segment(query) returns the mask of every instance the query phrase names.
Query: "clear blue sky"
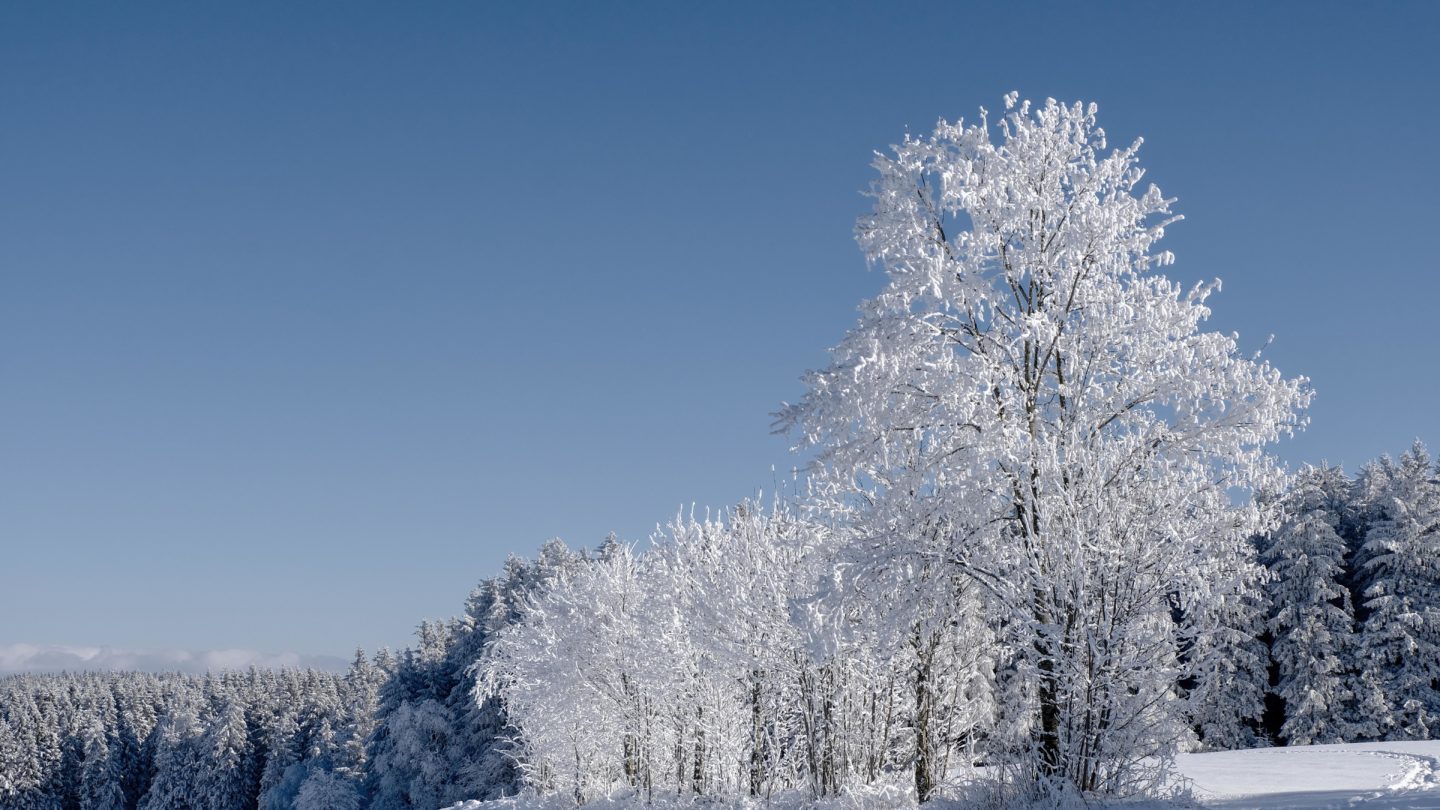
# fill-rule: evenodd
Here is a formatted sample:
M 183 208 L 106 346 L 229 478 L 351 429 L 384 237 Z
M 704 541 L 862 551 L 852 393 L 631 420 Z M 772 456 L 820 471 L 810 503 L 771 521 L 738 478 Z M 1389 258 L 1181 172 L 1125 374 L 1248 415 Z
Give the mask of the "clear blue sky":
M 1095 100 L 1114 143 L 1144 135 L 1143 165 L 1187 217 L 1166 239 L 1181 279 L 1224 278 L 1212 323 L 1257 349 L 1274 332 L 1270 356 L 1286 373 L 1310 375 L 1318 392 L 1309 432 L 1280 449 L 1288 460 L 1357 463 L 1424 437 L 1440 444 L 1436 343 L 1440 3 L 1083 4 L 521 3 L 11 3 L 0 11 L 0 641 L 197 649 L 239 647 L 322 655 L 405 643 L 419 618 L 454 614 L 475 582 L 552 536 L 592 547 L 610 531 L 638 540 L 682 504 L 725 505 L 772 484 L 771 466 L 792 463 L 767 414 L 800 394 L 799 374 L 820 364 L 882 278 L 867 271 L 850 237 L 874 150 L 1019 91 L 1027 97 Z

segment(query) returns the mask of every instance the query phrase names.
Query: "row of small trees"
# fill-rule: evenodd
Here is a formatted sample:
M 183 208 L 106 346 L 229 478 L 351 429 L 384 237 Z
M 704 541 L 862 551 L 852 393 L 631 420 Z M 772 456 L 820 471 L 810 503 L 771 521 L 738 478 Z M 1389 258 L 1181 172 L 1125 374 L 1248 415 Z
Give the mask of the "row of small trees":
M 827 531 L 782 507 L 768 510 L 749 502 L 718 518 L 677 517 L 645 554 L 623 544 L 608 542 L 589 564 L 575 568 L 526 605 L 477 665 L 482 693 L 500 695 L 518 732 L 515 752 L 526 784 L 541 792 L 560 792 L 582 802 L 620 789 L 651 798 L 658 794 L 768 797 L 799 788 L 815 796 L 831 795 L 917 763 L 919 778 L 937 781 L 952 764 L 970 763 L 983 735 L 997 734 L 996 651 L 975 600 L 930 606 L 902 625 L 878 602 L 844 605 L 824 590 Z

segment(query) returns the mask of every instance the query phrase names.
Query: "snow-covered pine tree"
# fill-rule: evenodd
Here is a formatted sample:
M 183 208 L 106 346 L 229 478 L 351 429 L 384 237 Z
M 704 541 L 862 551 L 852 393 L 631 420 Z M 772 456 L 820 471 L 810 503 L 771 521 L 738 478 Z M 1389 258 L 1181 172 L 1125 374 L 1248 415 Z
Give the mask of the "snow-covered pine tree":
M 447 652 L 454 638 L 448 623 L 425 620 L 417 629 L 418 647 L 402 651 L 392 677 L 380 688 L 376 730 L 371 736 L 369 756 L 371 764 L 367 785 L 374 810 L 407 810 L 412 807 L 441 808 L 451 770 L 445 749 L 454 730 L 455 722 L 444 701 L 455 684 L 446 666 Z
M 1357 624 L 1357 633 L 1368 615 L 1365 592 L 1369 582 L 1366 567 L 1367 553 L 1365 546 L 1367 535 L 1372 525 L 1382 521 L 1389 487 L 1394 471 L 1394 462 L 1388 455 L 1363 464 L 1350 485 L 1339 533 L 1346 542 L 1348 551 L 1345 584 L 1351 595 L 1351 602 Z M 1358 650 L 1354 663 L 1359 668 Z
M 1356 653 L 1353 612 L 1349 590 L 1345 587 L 1347 544 L 1340 534 L 1349 484 L 1339 467 L 1309 468 L 1299 475 L 1285 501 L 1286 517 L 1282 525 L 1263 541 L 1262 559 L 1271 574 L 1267 587 L 1272 612 L 1268 624 L 1272 638 L 1271 655 L 1278 669 L 1277 695 L 1284 701 L 1284 721 L 1279 734 L 1288 745 L 1346 742 L 1355 732 L 1350 722 L 1355 700 L 1348 665 Z
M 1219 556 L 1208 569 L 1203 581 L 1210 592 L 1194 609 L 1181 601 L 1183 654 L 1181 660 L 1189 717 L 1200 747 L 1209 750 L 1230 750 L 1268 745 L 1263 728 L 1264 702 L 1269 683 L 1269 654 L 1264 641 L 1269 608 L 1264 586 L 1266 571 L 1248 553 Z
M 23 752 L 20 741 L 5 716 L 0 713 L 0 802 L 10 803 L 15 801 L 21 787 L 20 780 Z
M 1362 671 L 1366 682 L 1378 685 L 1389 712 L 1376 730 L 1387 739 L 1428 739 L 1440 731 L 1440 599 L 1435 598 L 1440 592 L 1440 487 L 1433 462 L 1424 446 L 1418 442 L 1394 464 L 1384 464 L 1389 473 L 1379 503 L 1376 518 L 1370 525 L 1362 549 L 1365 617 L 1361 631 Z
M 28 716 L 22 715 L 17 705 L 10 705 L 10 718 L 0 716 L 0 807 L 22 810 L 47 810 L 59 807 L 59 799 L 44 792 L 45 773 L 34 746 L 35 735 L 27 725 Z
M 208 722 L 208 727 L 199 745 L 201 758 L 197 772 L 188 775 L 196 782 L 196 810 L 247 810 L 255 801 L 252 773 L 253 759 L 243 704 L 236 699 L 226 701 Z
M 266 738 L 267 757 L 262 772 L 258 788 L 258 806 L 260 810 L 288 810 L 293 803 L 303 777 L 298 723 L 294 706 L 281 706 L 279 713 L 268 730 Z
M 366 655 L 363 649 L 357 649 L 345 678 L 344 692 L 339 719 L 339 750 L 335 755 L 334 771 L 352 780 L 362 780 L 367 766 L 367 742 L 374 730 L 380 688 L 386 676 Z
M 155 722 L 153 707 L 144 692 L 153 685 L 153 676 L 136 673 L 122 677 L 116 677 L 107 684 L 112 694 L 115 706 L 115 727 L 111 736 L 110 746 L 124 797 L 124 808 L 134 808 L 148 784 L 153 764 L 144 758 L 144 742 Z
M 389 746 L 374 758 L 374 772 L 379 775 L 370 806 L 376 810 L 407 810 L 412 807 L 433 810 L 445 806 L 446 781 L 452 771 L 446 752 L 454 726 L 454 719 L 442 703 L 431 698 L 403 703 L 389 719 L 387 731 Z
M 82 748 L 82 762 L 79 783 L 79 810 L 125 810 L 126 806 L 119 773 L 107 739 L 107 733 L 100 718 L 91 716 L 80 727 L 79 736 Z
M 515 792 L 519 784 L 508 749 L 514 733 L 499 701 L 475 699 L 473 670 L 484 656 L 489 639 L 518 615 L 518 605 L 563 573 L 584 564 L 584 555 L 570 551 L 559 539 L 545 542 L 533 563 L 513 556 L 499 580 L 483 582 L 471 595 L 464 615 L 446 622 L 423 621 L 417 632 L 418 646 L 393 659 L 377 660 L 377 667 L 390 674 L 379 690 L 375 724 L 367 744 L 366 792 L 378 810 L 437 802 L 437 806 L 469 798 L 494 798 Z M 414 740 L 416 733 L 431 737 L 428 743 Z M 442 742 L 444 750 L 431 750 Z
M 518 790 L 519 778 L 508 751 L 512 734 L 502 702 L 496 696 L 476 697 L 476 667 L 483 660 L 490 640 L 508 624 L 514 611 L 509 602 L 523 592 L 511 586 L 511 577 L 483 580 L 468 596 L 464 613 L 455 624 L 455 641 L 448 650 L 447 668 L 454 682 L 445 700 L 446 707 L 455 721 L 455 729 L 450 737 L 447 755 L 452 764 L 446 800 L 456 802 L 468 799 L 489 800 L 512 794 Z M 506 567 L 510 575 L 529 566 L 517 560 Z
M 46 769 L 37 745 L 39 716 L 30 688 L 12 688 L 5 706 L 4 716 L 0 716 L 0 770 L 0 798 L 6 803 L 2 806 L 26 809 L 58 806 L 58 798 L 44 795 Z M 21 679 L 14 679 L 11 684 L 19 684 Z
M 205 770 L 204 730 L 200 720 L 197 696 L 188 696 L 171 706 L 154 730 L 156 738 L 154 760 L 156 772 L 154 779 L 139 804 L 138 810 L 172 810 L 176 808 L 201 808 L 203 799 L 197 777 Z
M 1172 218 L 1169 201 L 1153 185 L 1141 192 L 1136 144 L 1110 152 L 1092 106 L 1018 103 L 1011 94 L 996 142 L 984 113 L 979 124 L 941 123 L 928 138 L 909 138 L 876 161 L 875 210 L 856 227 L 865 254 L 888 272 L 886 290 L 862 305 L 860 321 L 834 351 L 830 368 L 808 375 L 808 395 L 779 418 L 820 454 L 813 487 L 819 508 L 901 566 L 920 556 L 955 567 L 986 591 L 1020 675 L 1034 684 L 1030 750 L 1003 769 L 1028 791 L 1134 793 L 1156 784 L 1162 763 L 1186 731 L 1184 715 L 1168 696 L 1176 681 L 1176 648 L 1165 594 L 1178 590 L 1191 610 L 1206 616 L 1216 596 L 1199 577 L 1216 558 L 1253 556 L 1247 537 L 1270 528 L 1268 516 L 1251 501 L 1235 503 L 1231 490 L 1276 487 L 1284 476 L 1265 448 L 1295 427 L 1310 396 L 1303 380 L 1285 380 L 1266 363 L 1240 352 L 1235 336 L 1201 331 L 1211 286 L 1186 292 L 1151 270 L 1172 257 L 1152 249 Z
M 489 800 L 515 794 L 521 785 L 511 755 L 514 734 L 502 700 L 497 695 L 476 695 L 476 674 L 486 655 L 489 643 L 510 623 L 517 610 L 511 602 L 523 596 L 519 583 L 508 576 L 484 581 L 471 594 L 466 607 L 466 619 L 471 629 L 451 655 L 461 675 L 449 698 L 449 706 L 460 726 L 452 739 L 450 756 L 455 765 L 455 778 L 452 784 L 451 798 Z M 506 566 L 513 573 L 514 566 Z

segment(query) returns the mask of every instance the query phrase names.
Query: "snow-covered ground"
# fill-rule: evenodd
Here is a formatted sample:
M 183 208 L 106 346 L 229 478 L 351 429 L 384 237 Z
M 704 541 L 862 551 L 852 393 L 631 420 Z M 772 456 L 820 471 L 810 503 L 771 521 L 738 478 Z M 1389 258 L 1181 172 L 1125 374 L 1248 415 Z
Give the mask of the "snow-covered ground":
M 1305 746 L 1183 755 L 1177 761 L 1178 770 L 1190 780 L 1195 797 L 1207 807 L 1282 810 L 1296 808 L 1367 808 L 1374 810 L 1440 809 L 1440 741 Z
M 1440 810 L 1440 740 L 1432 741 L 1305 746 L 1180 755 L 1176 763 L 1180 778 L 1186 780 L 1202 809 L 1246 810 Z M 875 790 L 824 803 L 823 807 L 847 810 L 883 810 L 913 806 L 913 795 L 906 790 Z M 556 810 L 573 804 L 560 796 L 541 801 L 520 799 L 493 803 L 465 802 L 448 810 Z M 644 807 L 639 801 L 601 801 L 592 805 L 597 808 Z M 1174 804 L 1155 805 L 1127 803 L 1116 806 L 1125 810 L 1169 810 Z M 777 803 L 787 808 L 801 806 L 793 800 Z M 693 802 L 681 802 L 685 807 L 696 806 Z M 746 808 L 764 805 L 745 803 Z M 706 807 L 721 806 L 703 802 Z

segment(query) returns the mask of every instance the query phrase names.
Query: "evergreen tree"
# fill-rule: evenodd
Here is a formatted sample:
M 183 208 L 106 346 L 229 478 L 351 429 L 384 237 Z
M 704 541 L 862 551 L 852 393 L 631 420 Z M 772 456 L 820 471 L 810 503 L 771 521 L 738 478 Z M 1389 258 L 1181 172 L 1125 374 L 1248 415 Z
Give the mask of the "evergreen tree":
M 206 770 L 205 753 L 203 744 L 204 732 L 195 706 L 189 699 L 172 707 L 155 728 L 155 776 L 139 805 L 139 810 L 198 810 L 205 799 L 200 792 L 197 776 Z
M 199 745 L 201 753 L 200 769 L 196 775 L 197 810 L 243 810 L 254 805 L 257 797 L 251 792 L 253 759 L 243 704 L 228 700 L 212 719 Z
M 1286 521 L 1267 539 L 1262 557 L 1272 575 L 1267 587 L 1272 612 L 1268 625 L 1272 638 L 1271 654 L 1279 671 L 1275 693 L 1284 700 L 1285 718 L 1279 734 L 1290 745 L 1345 742 L 1355 733 L 1350 721 L 1356 698 L 1348 665 L 1355 653 L 1354 619 L 1349 590 L 1345 587 L 1347 544 L 1340 534 L 1348 485 L 1340 468 L 1311 468 L 1300 475 L 1286 501 Z
M 301 760 L 299 729 L 294 708 L 285 706 L 268 732 L 266 746 L 268 753 L 260 780 L 258 805 L 261 810 L 288 810 L 292 806 L 304 776 Z
M 0 806 L 18 805 L 20 794 L 30 786 L 25 783 L 25 772 L 29 756 L 21 739 L 4 715 L 0 713 Z
M 379 690 L 387 675 L 367 658 L 363 650 L 357 648 L 349 670 L 345 676 L 344 699 L 340 713 L 339 748 L 335 757 L 334 770 L 352 779 L 362 779 L 368 764 L 367 742 L 375 729 Z
M 1234 560 L 1231 564 L 1212 571 L 1209 581 L 1214 591 L 1204 615 L 1187 617 L 1186 621 L 1200 620 L 1189 636 L 1181 639 L 1184 681 L 1190 688 L 1187 698 L 1192 723 L 1201 746 L 1209 750 L 1229 750 L 1268 745 L 1262 722 L 1268 679 L 1269 655 L 1263 640 L 1268 609 L 1264 586 L 1266 571 L 1250 561 Z
M 83 753 L 83 763 L 81 767 L 79 803 L 80 810 L 125 810 L 126 804 L 116 761 L 106 738 L 106 732 L 98 718 L 91 718 L 81 728 L 80 736 Z
M 454 719 L 442 703 L 428 698 L 417 702 L 405 702 L 392 714 L 387 723 L 387 745 L 374 758 L 374 792 L 369 806 L 374 810 L 436 810 L 444 805 L 451 768 L 446 752 L 454 726 Z
M 1366 616 L 1361 633 L 1363 673 L 1381 688 L 1388 711 L 1378 730 L 1388 739 L 1429 739 L 1440 727 L 1440 598 L 1440 489 L 1428 451 L 1418 442 L 1395 464 L 1386 464 L 1389 473 L 1376 518 L 1370 525 L 1363 548 Z

